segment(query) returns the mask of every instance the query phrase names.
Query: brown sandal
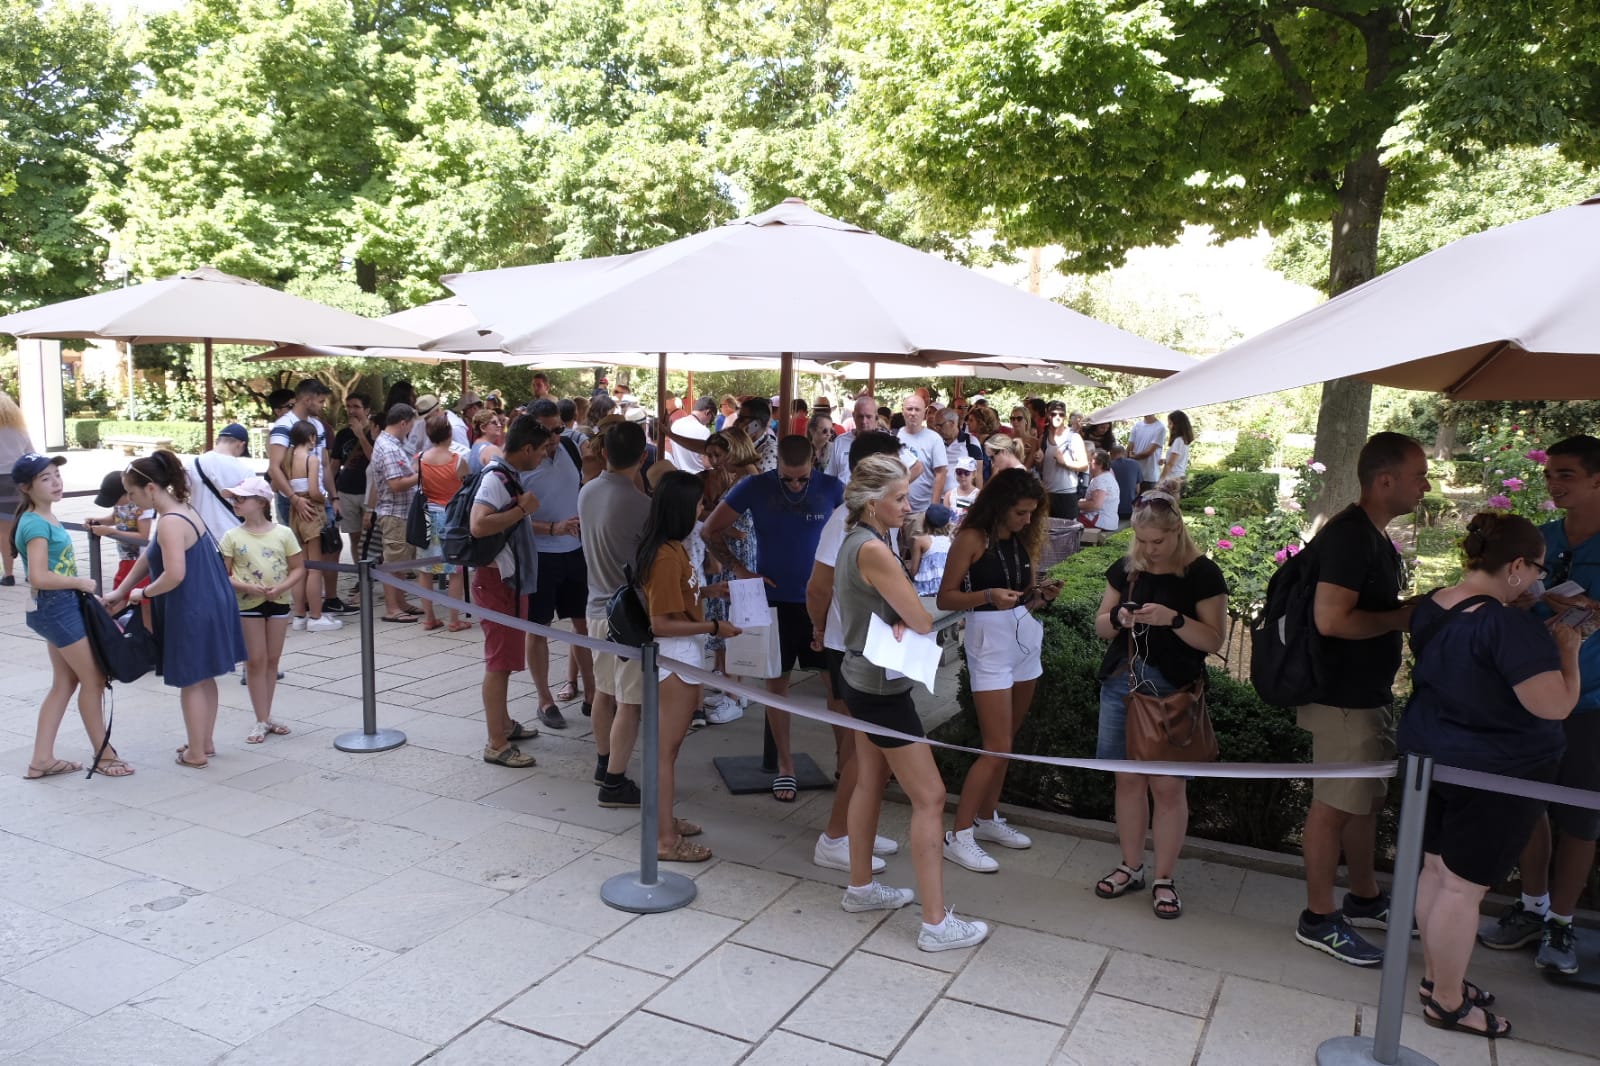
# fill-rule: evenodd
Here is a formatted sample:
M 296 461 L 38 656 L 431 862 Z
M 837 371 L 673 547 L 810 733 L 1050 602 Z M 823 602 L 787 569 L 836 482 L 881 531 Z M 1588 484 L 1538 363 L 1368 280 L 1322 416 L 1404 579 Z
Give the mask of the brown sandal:
M 29 764 L 25 779 L 30 780 L 37 780 L 49 777 L 78 771 L 83 768 L 80 764 L 61 759 L 56 759 L 46 767 L 37 767 Z
M 658 861 L 692 863 L 704 862 L 713 857 L 710 849 L 686 839 L 681 835 L 670 848 L 658 848 Z
M 686 819 L 674 817 L 674 827 L 681 837 L 692 837 L 701 835 L 703 831 L 702 827 Z

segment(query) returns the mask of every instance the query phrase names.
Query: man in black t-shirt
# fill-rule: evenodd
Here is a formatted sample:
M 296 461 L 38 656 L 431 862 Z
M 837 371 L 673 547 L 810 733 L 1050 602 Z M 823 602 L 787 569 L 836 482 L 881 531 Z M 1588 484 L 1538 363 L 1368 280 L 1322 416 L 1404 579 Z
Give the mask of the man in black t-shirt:
M 1361 450 L 1357 469 L 1361 492 L 1359 501 L 1332 518 L 1313 541 L 1318 579 L 1314 607 L 1323 682 L 1317 701 L 1297 708 L 1298 725 L 1312 734 L 1314 763 L 1371 762 L 1394 759 L 1392 689 L 1412 608 L 1401 602 L 1401 558 L 1385 529 L 1393 519 L 1413 511 L 1429 488 L 1426 456 L 1418 441 L 1399 433 L 1375 434 Z M 1389 898 L 1377 885 L 1374 868 L 1376 818 L 1387 792 L 1385 779 L 1317 779 L 1303 834 L 1308 903 L 1297 924 L 1296 937 L 1301 942 L 1353 965 L 1374 966 L 1382 963 L 1383 951 L 1365 940 L 1351 927 L 1387 928 Z M 1333 892 L 1341 850 L 1346 858 L 1350 888 L 1341 907 L 1334 907 Z
M 364 531 L 373 524 L 371 512 L 367 505 L 367 471 L 377 430 L 372 421 L 370 398 L 364 393 L 352 393 L 344 400 L 348 425 L 337 432 L 331 446 L 329 463 L 339 501 L 339 526 L 342 533 L 350 536 L 352 561 L 360 561 L 366 540 L 375 541 L 373 559 L 381 562 L 381 538 L 367 538 Z M 356 578 L 347 576 L 344 596 L 339 598 L 341 614 L 360 610 Z

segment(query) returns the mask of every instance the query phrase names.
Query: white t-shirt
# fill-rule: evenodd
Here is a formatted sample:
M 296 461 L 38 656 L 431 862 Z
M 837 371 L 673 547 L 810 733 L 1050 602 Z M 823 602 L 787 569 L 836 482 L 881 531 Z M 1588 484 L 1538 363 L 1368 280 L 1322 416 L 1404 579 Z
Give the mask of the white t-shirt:
M 219 542 L 224 534 L 242 524 L 229 503 L 219 499 L 199 476 L 197 466 L 203 469 L 206 476 L 219 493 L 235 487 L 249 477 L 256 476 L 257 472 L 247 460 L 215 451 L 211 451 L 199 456 L 186 457 L 183 462 L 190 481 L 190 503 L 200 515 L 205 525 Z
M 1099 507 L 1090 513 L 1103 513 L 1113 516 L 1117 516 L 1120 505 L 1120 488 L 1114 475 L 1108 471 L 1091 478 L 1088 485 L 1088 497 L 1092 498 L 1095 492 L 1103 490 L 1105 494 Z
M 474 502 L 483 504 L 498 512 L 511 506 L 513 499 L 506 479 L 495 473 L 486 473 L 480 480 Z M 497 568 L 502 579 L 509 584 L 516 573 L 515 553 L 508 538 L 505 546 L 496 557 L 493 565 Z
M 908 427 L 903 427 L 898 434 L 900 440 L 915 453 L 916 458 L 924 464 L 923 473 L 910 484 L 909 502 L 913 513 L 925 512 L 933 501 L 932 497 L 934 481 L 937 471 L 947 469 L 946 448 L 943 438 L 935 431 L 926 427 L 914 434 Z
M 847 508 L 841 504 L 830 516 L 821 533 L 814 561 L 835 568 L 848 532 L 846 528 Z M 830 600 L 824 638 L 825 648 L 841 652 L 846 651 L 843 639 L 842 624 L 837 598 L 832 596 L 830 588 Z M 890 529 L 889 536 L 892 549 L 898 553 L 898 529 Z
M 461 450 L 456 454 L 465 455 L 470 449 L 469 433 L 467 424 L 455 411 L 446 409 L 446 416 L 451 427 L 453 444 L 452 451 Z
M 842 484 L 848 485 L 850 476 L 848 456 L 855 439 L 854 432 L 847 432 L 832 443 L 825 472 L 839 479 Z M 902 444 L 898 457 L 901 462 L 909 471 L 920 459 L 916 452 Z
M 706 468 L 703 456 L 679 445 L 669 437 L 668 459 L 677 469 L 692 473 L 700 473 Z M 691 414 L 672 422 L 670 429 L 672 434 L 703 441 L 709 438 L 711 430 Z
M 1168 447 L 1168 457 L 1174 460 L 1168 476 L 1173 477 L 1185 477 L 1189 455 L 1189 444 L 1181 437 L 1175 437 Z
M 1133 425 L 1130 434 L 1129 456 L 1131 457 L 1148 447 L 1152 448 L 1150 455 L 1139 461 L 1141 481 L 1154 482 L 1159 479 L 1161 459 L 1161 447 L 1166 441 L 1166 428 L 1160 421 L 1148 422 L 1141 420 Z

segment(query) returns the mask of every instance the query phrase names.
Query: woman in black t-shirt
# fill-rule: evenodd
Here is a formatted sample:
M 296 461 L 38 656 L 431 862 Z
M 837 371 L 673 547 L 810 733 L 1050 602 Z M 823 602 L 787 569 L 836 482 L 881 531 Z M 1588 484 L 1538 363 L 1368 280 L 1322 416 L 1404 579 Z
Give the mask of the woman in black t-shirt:
M 1560 723 L 1575 708 L 1580 692 L 1578 631 L 1560 622 L 1547 628 L 1526 611 L 1508 606 L 1544 575 L 1545 540 L 1531 522 L 1518 516 L 1484 513 L 1473 517 L 1462 544 L 1466 574 L 1458 585 L 1438 590 L 1417 605 L 1411 617 L 1414 691 L 1399 725 L 1396 746 L 1405 751 L 1431 755 L 1445 765 L 1552 783 L 1566 742 Z M 1425 970 L 1420 992 L 1427 1024 L 1484 1036 L 1508 1036 L 1511 1024 L 1484 1010 L 1495 998 L 1464 980 L 1478 927 L 1479 907 L 1488 888 L 1509 874 L 1544 807 L 1543 802 L 1435 781 L 1431 787 L 1423 842 L 1424 862 L 1417 889 L 1417 922 L 1424 950 Z
M 1220 648 L 1224 634 L 1227 587 L 1221 571 L 1190 538 L 1174 496 L 1153 490 L 1135 500 L 1131 522 L 1135 535 L 1128 554 L 1107 570 L 1107 586 L 1095 619 L 1096 635 L 1111 642 L 1101 668 L 1101 694 L 1097 758 L 1125 759 L 1126 700 L 1132 683 L 1155 696 L 1168 694 L 1204 675 L 1206 655 Z M 1111 899 L 1145 886 L 1144 839 L 1153 800 L 1154 878 L 1152 885 L 1153 910 L 1159 918 L 1176 919 L 1183 911 L 1172 876 L 1187 827 L 1186 779 L 1180 777 L 1116 773 L 1115 812 L 1123 863 L 1094 886 L 1097 896 Z

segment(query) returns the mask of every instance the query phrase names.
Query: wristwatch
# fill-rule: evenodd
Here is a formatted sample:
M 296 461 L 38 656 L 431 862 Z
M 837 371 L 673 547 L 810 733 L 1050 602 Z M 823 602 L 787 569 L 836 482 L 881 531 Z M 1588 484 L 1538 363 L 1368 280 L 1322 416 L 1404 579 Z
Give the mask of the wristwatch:
M 1180 610 L 1171 624 L 1170 628 L 1174 630 L 1182 628 L 1186 621 L 1186 617 Z

